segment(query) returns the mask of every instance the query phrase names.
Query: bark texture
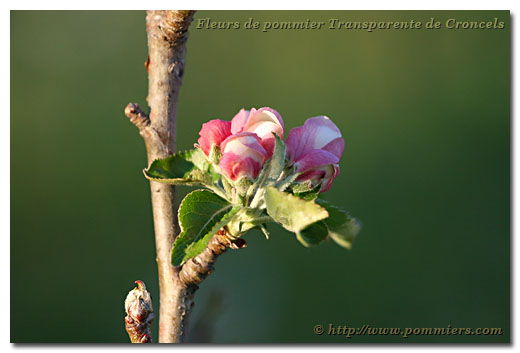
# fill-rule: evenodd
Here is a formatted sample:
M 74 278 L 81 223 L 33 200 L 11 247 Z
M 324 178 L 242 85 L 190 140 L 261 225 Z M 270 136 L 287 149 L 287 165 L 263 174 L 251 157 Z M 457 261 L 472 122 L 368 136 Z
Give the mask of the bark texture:
M 150 108 L 150 116 L 143 113 L 137 104 L 129 104 L 124 112 L 138 128 L 145 142 L 149 164 L 159 158 L 164 158 L 175 152 L 176 138 L 177 100 L 185 65 L 186 44 L 189 26 L 193 18 L 194 11 L 147 11 L 146 26 L 148 37 L 148 58 L 145 64 L 149 79 L 148 104 Z M 179 278 L 179 270 L 171 264 L 170 253 L 175 236 L 178 232 L 177 213 L 176 215 L 177 203 L 174 187 L 166 184 L 150 182 L 158 267 L 160 292 L 159 323 L 159 343 L 182 342 L 192 303 L 193 291 L 182 283 Z
M 149 164 L 159 158 L 164 158 L 175 152 L 176 142 L 177 101 L 185 65 L 186 44 L 189 26 L 193 18 L 194 11 L 147 11 L 146 26 L 148 37 L 148 46 L 149 54 L 147 62 L 147 67 L 149 80 L 149 91 L 147 99 L 150 110 L 150 123 L 149 128 L 155 132 L 153 138 L 147 145 L 148 159 Z M 172 266 L 170 254 L 175 236 L 178 232 L 177 213 L 176 215 L 177 203 L 174 187 L 165 184 L 150 182 L 151 191 L 160 289 L 159 328 L 159 342 L 164 343 L 182 342 L 188 317 L 187 313 L 191 309 L 191 305 L 186 300 L 187 294 L 178 278 L 178 270 Z
M 155 159 L 164 158 L 176 151 L 176 140 L 177 101 L 185 66 L 186 44 L 189 26 L 193 18 L 194 11 L 148 11 L 146 19 L 149 55 L 145 64 L 149 78 L 149 90 L 147 99 L 151 114 L 145 114 L 137 104 L 131 102 L 125 109 L 125 114 L 138 129 L 145 142 L 149 166 Z M 160 293 L 159 312 L 159 343 L 177 343 L 183 341 L 191 312 L 194 304 L 193 298 L 198 286 L 213 270 L 216 259 L 229 248 L 239 249 L 245 246 L 245 241 L 241 239 L 235 240 L 230 239 L 225 230 L 221 230 L 213 237 L 208 246 L 203 252 L 180 267 L 173 267 L 171 260 L 171 251 L 175 237 L 179 232 L 177 213 L 178 204 L 174 186 L 151 181 L 150 185 L 153 211 Z

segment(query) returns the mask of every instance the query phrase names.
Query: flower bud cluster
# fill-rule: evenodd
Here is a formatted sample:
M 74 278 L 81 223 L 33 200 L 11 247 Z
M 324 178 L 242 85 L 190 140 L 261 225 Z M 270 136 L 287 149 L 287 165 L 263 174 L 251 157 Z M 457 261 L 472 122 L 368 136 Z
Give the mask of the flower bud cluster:
M 199 133 L 198 145 L 211 162 L 219 165 L 221 171 L 233 182 L 254 181 L 266 162 L 273 155 L 276 134 L 284 141 L 284 124 L 281 116 L 275 109 L 264 107 L 259 109 L 241 110 L 229 121 L 217 119 L 205 123 Z M 319 116 L 308 119 L 303 125 L 292 129 L 289 133 L 285 143 L 287 147 L 286 158 L 287 165 L 298 175 L 297 182 L 308 184 L 309 188 L 320 186 L 320 193 L 329 190 L 333 180 L 339 175 L 339 162 L 344 149 L 344 140 L 338 127 L 326 116 Z

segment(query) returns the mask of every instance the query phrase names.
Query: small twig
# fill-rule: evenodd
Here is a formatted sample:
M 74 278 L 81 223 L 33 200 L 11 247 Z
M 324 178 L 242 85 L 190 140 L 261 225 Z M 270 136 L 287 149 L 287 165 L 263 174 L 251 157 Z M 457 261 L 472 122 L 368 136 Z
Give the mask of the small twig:
M 242 237 L 235 240 L 230 239 L 224 229 L 222 229 L 216 234 L 215 234 L 204 251 L 195 257 L 187 261 L 182 267 L 179 276 L 183 283 L 189 286 L 196 286 L 200 283 L 210 274 L 214 271 L 214 264 L 219 256 L 229 249 L 227 248 L 238 249 L 246 247 L 246 242 Z
M 125 115 L 129 118 L 131 122 L 141 130 L 149 126 L 150 124 L 150 120 L 147 114 L 143 112 L 138 104 L 134 103 L 129 103 L 126 107 L 124 111 Z
M 139 105 L 135 103 L 129 103 L 124 110 L 125 115 L 129 118 L 131 123 L 135 125 L 139 130 L 140 135 L 143 137 L 149 157 L 149 164 L 154 160 L 150 161 L 155 155 L 168 155 L 167 146 L 164 144 L 156 130 L 151 124 L 150 116 L 143 112 Z
M 150 326 L 154 318 L 151 296 L 147 290 L 145 285 L 141 280 L 134 281 L 138 286 L 129 292 L 125 301 L 125 309 L 126 313 L 125 322 L 125 328 L 129 336 L 132 343 L 152 343 L 152 339 Z

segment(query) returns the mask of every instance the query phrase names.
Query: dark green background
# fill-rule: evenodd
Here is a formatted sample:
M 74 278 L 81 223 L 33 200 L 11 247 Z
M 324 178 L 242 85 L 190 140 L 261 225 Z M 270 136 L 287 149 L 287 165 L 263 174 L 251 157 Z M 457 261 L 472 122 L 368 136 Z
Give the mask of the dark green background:
M 449 19 L 493 20 L 495 16 L 506 22 L 505 30 L 464 30 L 306 31 L 198 30 L 192 26 L 188 43 L 187 66 L 179 101 L 178 148 L 190 149 L 203 122 L 215 118 L 229 119 L 241 108 L 270 106 L 281 112 L 288 131 L 313 116 L 327 114 L 339 126 L 347 143 L 339 178 L 323 197 L 346 209 L 362 221 L 364 227 L 351 252 L 329 242 L 308 250 L 280 228 L 274 228 L 268 242 L 259 231 L 247 235 L 248 248 L 222 255 L 215 272 L 201 285 L 192 322 L 209 324 L 213 342 L 509 342 L 510 332 L 510 57 L 509 12 L 200 12 L 195 17 L 242 22 L 251 17 L 258 21 L 317 20 L 408 20 Z M 11 336 L 13 342 L 128 342 L 123 326 L 123 300 L 137 278 L 146 281 L 158 308 L 158 288 L 148 184 L 140 171 L 146 166 L 145 145 L 122 112 L 129 101 L 145 104 L 147 78 L 143 64 L 147 56 L 144 12 L 15 12 L 11 13 Z M 384 327 L 501 327 L 503 336 L 434 336 L 418 337 L 362 336 L 350 338 L 314 335 L 314 324 Z

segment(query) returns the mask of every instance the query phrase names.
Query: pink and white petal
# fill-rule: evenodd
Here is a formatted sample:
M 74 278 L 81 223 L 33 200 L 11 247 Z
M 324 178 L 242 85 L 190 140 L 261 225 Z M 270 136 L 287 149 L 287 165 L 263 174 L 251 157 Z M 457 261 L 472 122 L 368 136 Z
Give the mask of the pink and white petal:
M 329 165 L 339 163 L 339 158 L 335 155 L 327 151 L 316 149 L 317 150 L 312 150 L 307 153 L 299 160 L 295 164 L 297 172 L 305 172 L 310 170 L 315 169 Z
M 201 137 L 200 137 L 195 145 L 195 147 L 200 147 L 206 155 L 208 157 L 211 150 L 211 143 L 208 141 L 207 141 Z
M 320 189 L 320 192 L 325 192 L 329 190 L 331 186 L 334 179 L 339 175 L 340 169 L 339 165 L 332 165 L 329 167 L 333 169 L 329 172 L 327 171 L 322 181 L 322 185 Z
M 273 154 L 275 145 L 275 140 L 274 136 L 269 137 L 271 138 L 265 138 L 261 140 L 261 144 L 265 150 L 267 154 L 266 157 L 266 159 L 271 158 Z
M 207 156 L 208 156 L 213 144 L 219 145 L 223 141 L 229 136 L 231 135 L 231 123 L 228 121 L 224 121 L 219 119 L 215 119 L 203 124 L 201 129 L 199 133 L 200 137 L 198 140 L 200 146 Z
M 304 154 L 313 149 L 307 142 L 307 139 L 305 135 L 306 129 L 305 131 L 304 126 L 300 126 L 290 130 L 287 138 L 285 142 L 287 147 L 287 157 L 291 163 L 301 158 Z
M 332 141 L 342 136 L 339 129 L 328 117 L 324 116 L 319 116 L 311 118 L 307 119 L 304 124 L 305 135 L 307 139 L 307 143 L 314 149 L 320 149 Z
M 256 178 L 262 166 L 262 164 L 249 157 L 244 158 L 243 156 L 232 153 L 225 153 L 220 160 L 219 165 L 223 172 L 230 178 L 234 181 L 242 177 L 248 177 L 252 179 Z
M 241 109 L 233 118 L 231 121 L 231 133 L 234 134 L 238 133 L 243 131 L 247 121 L 250 114 L 250 111 L 243 109 Z
M 238 162 L 239 164 L 239 156 L 232 153 L 224 153 L 219 161 L 219 165 L 224 174 L 226 174 L 230 179 L 235 180 L 236 178 L 234 174 L 234 167 L 237 163 Z
M 297 178 L 298 181 L 311 181 L 313 186 L 317 185 L 321 183 L 320 192 L 324 192 L 329 190 L 331 186 L 333 181 L 339 174 L 339 166 L 336 164 L 331 164 L 319 168 L 310 170 L 304 173 Z
M 256 179 L 262 166 L 263 165 L 254 160 L 250 158 L 245 158 L 238 163 L 234 165 L 233 169 L 233 173 L 236 179 L 233 180 L 239 179 L 243 177 L 247 177 L 251 179 Z
M 261 140 L 256 134 L 248 132 L 242 132 L 230 136 L 223 141 L 220 146 L 222 153 L 226 153 L 230 152 L 239 155 L 243 157 L 250 157 L 263 164 L 263 163 L 267 157 L 267 152 L 261 144 Z
M 271 138 L 273 137 L 272 133 L 276 133 L 279 137 L 283 138 L 283 128 L 276 123 L 268 121 L 259 121 L 247 127 L 247 131 L 252 132 L 258 135 L 262 139 L 267 138 Z
M 322 149 L 327 151 L 330 152 L 335 155 L 340 159 L 344 151 L 345 145 L 344 139 L 340 137 L 335 139 L 323 147 Z
M 282 118 L 280 114 L 276 110 L 269 107 L 262 107 L 256 111 L 255 116 L 254 121 L 270 121 L 280 126 L 281 127 L 282 135 L 279 137 L 283 138 L 284 123 Z
M 305 181 L 309 180 L 314 184 L 312 185 L 316 185 L 321 182 L 326 173 L 324 170 L 320 169 L 312 169 L 298 176 L 297 181 Z

